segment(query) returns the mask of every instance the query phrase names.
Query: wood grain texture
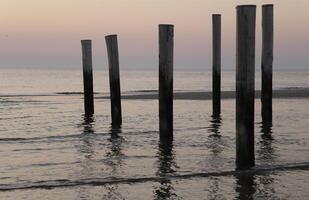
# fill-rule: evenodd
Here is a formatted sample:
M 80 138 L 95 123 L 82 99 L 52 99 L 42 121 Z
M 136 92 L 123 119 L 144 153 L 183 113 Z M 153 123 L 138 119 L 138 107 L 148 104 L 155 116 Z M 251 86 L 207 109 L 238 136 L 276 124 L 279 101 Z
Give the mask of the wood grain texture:
M 255 83 L 254 85 L 255 75 L 255 42 L 256 10 L 256 6 L 252 5 L 245 5 L 243 6 L 237 6 L 236 51 L 236 164 L 238 169 L 244 169 L 252 167 L 255 163 L 254 144 L 254 91 Z
M 174 37 L 174 29 L 173 25 L 159 25 L 159 115 L 160 137 L 162 139 L 173 139 L 173 59 Z
M 117 35 L 109 35 L 105 37 L 107 49 L 108 56 L 109 70 L 110 92 L 111 108 L 112 123 L 112 127 L 117 128 L 121 127 L 122 123 L 121 99 L 121 95 L 119 65 L 119 61 L 118 44 Z
M 93 83 L 92 64 L 92 45 L 91 40 L 83 40 L 81 41 L 82 49 L 82 57 L 83 73 L 84 93 L 84 104 L 85 116 L 89 116 L 93 115 L 94 111 L 93 89 Z
M 268 4 L 262 6 L 262 59 L 261 63 L 262 79 L 262 94 L 261 92 L 262 116 L 263 122 L 271 124 L 272 122 L 272 91 L 273 85 L 272 87 L 273 71 L 273 5 Z
M 212 69 L 212 88 L 213 96 L 212 100 L 213 110 L 213 116 L 219 116 L 221 111 L 221 15 L 217 14 L 213 14 L 215 15 L 212 15 L 212 24 L 213 34 L 212 32 L 213 38 L 213 46 L 212 55 L 213 53 L 212 62 L 213 62 Z

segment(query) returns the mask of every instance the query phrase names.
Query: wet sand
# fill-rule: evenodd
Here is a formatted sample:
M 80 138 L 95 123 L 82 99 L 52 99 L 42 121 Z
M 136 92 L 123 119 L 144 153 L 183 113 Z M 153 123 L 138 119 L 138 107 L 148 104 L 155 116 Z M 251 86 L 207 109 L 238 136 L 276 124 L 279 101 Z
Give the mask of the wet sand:
M 207 91 L 181 92 L 176 92 L 178 91 L 174 92 L 174 99 L 179 100 L 211 100 L 212 98 L 212 92 Z M 273 98 L 309 98 L 309 89 L 283 89 L 279 90 L 274 90 L 273 93 Z M 137 100 L 144 100 L 148 99 L 150 100 L 154 99 L 158 99 L 158 93 L 153 91 L 149 92 L 145 92 L 127 93 L 122 94 L 122 99 Z M 231 99 L 235 98 L 235 91 L 222 91 L 221 94 L 221 98 L 224 99 Z M 101 96 L 97 96 L 96 98 L 103 99 L 109 99 L 109 95 L 105 95 Z M 255 98 L 260 98 L 261 92 L 262 91 L 256 91 L 255 94 Z

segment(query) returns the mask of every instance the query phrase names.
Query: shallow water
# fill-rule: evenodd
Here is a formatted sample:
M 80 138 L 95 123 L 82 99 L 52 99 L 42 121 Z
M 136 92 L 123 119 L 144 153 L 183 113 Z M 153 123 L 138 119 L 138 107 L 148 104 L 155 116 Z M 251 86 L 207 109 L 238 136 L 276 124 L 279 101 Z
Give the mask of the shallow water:
M 109 100 L 95 98 L 95 116 L 86 120 L 83 115 L 83 100 L 81 95 L 72 93 L 82 91 L 82 79 L 80 70 L 1 70 L 0 76 L 0 199 L 155 199 L 309 199 L 307 188 L 309 184 L 309 136 L 308 132 L 309 106 L 309 99 L 274 99 L 273 125 L 261 123 L 260 110 L 260 101 L 256 99 L 255 137 L 256 167 L 249 171 L 235 171 L 235 100 L 222 100 L 222 114 L 220 118 L 211 117 L 211 100 L 174 100 L 174 142 L 166 144 L 159 142 L 158 123 L 158 100 L 122 100 L 123 118 L 123 125 L 121 129 L 110 129 L 110 105 Z M 137 91 L 149 92 L 157 89 L 157 71 L 121 71 L 122 92 L 131 94 Z M 175 91 L 211 91 L 211 73 L 207 71 L 176 71 L 174 81 Z M 309 87 L 309 71 L 275 71 L 274 76 L 274 89 Z M 94 75 L 94 90 L 99 93 L 108 93 L 109 88 L 107 72 L 98 70 Z M 235 89 L 235 75 L 233 71 L 222 71 L 222 90 L 230 91 Z M 260 73 L 256 73 L 256 89 L 260 88 Z M 61 96 L 62 92 L 69 92 Z
M 96 115 L 91 119 L 83 119 L 83 101 L 81 95 L 54 95 L 50 96 L 0 97 L 0 199 L 251 199 L 308 199 L 309 172 L 309 137 L 307 125 L 309 103 L 307 99 L 274 99 L 274 121 L 272 126 L 261 123 L 260 112 L 260 102 L 256 101 L 255 133 L 256 153 L 256 169 L 242 172 L 235 171 L 235 100 L 222 100 L 222 115 L 220 119 L 211 118 L 211 101 L 192 101 L 178 100 L 174 102 L 174 141 L 169 144 L 159 143 L 158 122 L 158 102 L 154 100 L 127 100 L 122 102 L 123 110 L 123 125 L 120 130 L 110 129 L 110 105 L 108 100 L 96 99 L 95 104 Z

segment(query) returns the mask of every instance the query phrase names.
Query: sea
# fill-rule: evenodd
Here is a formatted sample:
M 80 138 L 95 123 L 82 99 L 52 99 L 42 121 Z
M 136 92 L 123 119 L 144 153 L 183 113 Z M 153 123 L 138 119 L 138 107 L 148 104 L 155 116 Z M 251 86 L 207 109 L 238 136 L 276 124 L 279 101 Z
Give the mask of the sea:
M 109 94 L 108 72 L 104 70 L 94 70 L 95 113 L 92 118 L 84 118 L 82 70 L 78 69 L 0 69 L 0 199 L 7 200 L 25 199 L 67 200 L 106 199 L 119 200 L 128 199 L 137 200 L 186 199 L 190 200 L 203 199 L 309 199 L 309 98 L 273 98 L 273 124 L 264 124 L 261 119 L 261 106 L 259 98 L 255 102 L 255 148 L 256 166 L 249 170 L 236 170 L 235 159 L 235 99 L 222 99 L 222 112 L 220 117 L 212 117 L 212 100 L 174 100 L 174 141 L 167 143 L 159 142 L 158 99 L 122 99 L 123 126 L 119 129 L 112 129 L 111 124 L 110 103 L 109 99 L 99 97 Z M 158 70 L 121 70 L 121 93 L 126 95 L 155 92 L 158 88 Z M 211 71 L 203 70 L 174 70 L 174 88 L 175 92 L 212 91 Z M 309 70 L 275 70 L 273 86 L 275 90 L 309 89 Z M 235 70 L 222 70 L 222 91 L 235 91 Z M 261 87 L 260 72 L 256 71 L 255 87 L 258 91 Z

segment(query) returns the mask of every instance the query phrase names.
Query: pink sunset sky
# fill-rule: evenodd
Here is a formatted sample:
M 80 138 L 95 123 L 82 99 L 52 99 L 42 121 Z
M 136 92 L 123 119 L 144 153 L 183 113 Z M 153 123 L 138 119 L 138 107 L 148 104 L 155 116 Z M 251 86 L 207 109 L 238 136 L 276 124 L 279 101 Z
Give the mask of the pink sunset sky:
M 256 53 L 256 68 L 259 68 L 261 45 L 261 5 L 267 3 L 273 3 L 275 15 L 275 69 L 309 69 L 309 10 L 309 0 L 278 0 L 272 1 L 250 0 L 127 0 L 0 0 L 0 68 L 74 68 L 81 69 L 81 54 L 80 39 L 93 39 L 93 56 L 95 69 L 105 69 L 107 65 L 106 50 L 104 36 L 113 33 L 118 34 L 121 69 L 156 69 L 158 64 L 158 23 L 170 23 L 175 25 L 175 68 L 182 69 L 210 69 L 211 63 L 211 32 L 211 15 L 215 13 L 222 14 L 222 69 L 235 69 L 235 46 L 236 6 L 243 4 L 257 4 Z

